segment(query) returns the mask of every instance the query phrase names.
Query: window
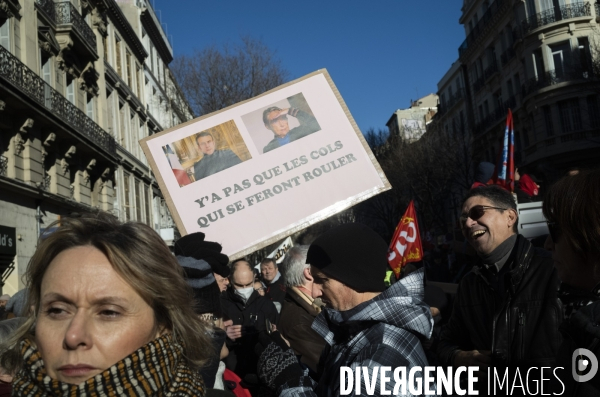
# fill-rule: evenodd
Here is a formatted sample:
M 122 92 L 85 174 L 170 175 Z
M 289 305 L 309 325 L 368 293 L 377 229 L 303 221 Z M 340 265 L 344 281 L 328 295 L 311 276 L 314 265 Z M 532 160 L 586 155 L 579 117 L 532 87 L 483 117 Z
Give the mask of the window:
M 534 51 L 532 55 L 533 59 L 534 72 L 535 76 L 538 80 L 542 79 L 544 75 L 544 67 L 541 49 L 538 49 Z
M 116 59 L 115 63 L 117 73 L 122 77 L 122 71 L 121 50 L 121 41 L 119 37 L 115 35 L 115 47 Z
M 506 85 L 508 90 L 508 94 L 509 98 L 512 98 L 514 95 L 514 91 L 512 81 L 511 79 L 508 79 Z
M 486 118 L 489 114 L 489 105 L 487 100 L 485 100 L 483 106 L 484 104 L 484 115 Z
M 553 1 L 554 0 L 539 0 L 540 6 L 540 12 L 551 10 L 554 8 Z
M 520 90 L 521 84 L 519 75 L 518 73 L 514 75 L 515 92 L 519 92 Z
M 41 66 L 41 74 L 43 79 L 46 84 L 44 86 L 44 94 L 46 106 L 51 106 L 52 95 L 51 91 L 52 83 L 51 57 L 45 57 L 44 52 L 40 50 L 40 57 L 42 65 Z
M 126 60 L 125 58 L 126 66 L 126 73 L 127 83 L 130 88 L 134 87 L 133 86 L 132 72 L 131 65 L 131 53 L 128 51 L 126 51 Z
M 552 115 L 551 111 L 550 106 L 544 106 L 543 109 L 544 120 L 546 132 L 546 137 L 550 137 L 554 135 L 552 119 Z
M 141 70 L 140 66 L 136 64 L 136 82 L 137 90 L 136 90 L 138 98 L 141 100 L 142 98 L 142 86 L 140 78 L 141 74 Z
M 503 104 L 502 94 L 501 90 L 499 90 L 495 92 L 493 96 L 494 97 L 494 101 L 496 105 L 496 108 L 502 108 Z
M 109 125 L 108 129 L 112 136 L 116 139 L 118 138 L 117 133 L 117 128 L 119 117 L 117 110 L 117 105 L 115 101 L 117 100 L 117 95 L 114 89 L 109 93 L 107 89 L 107 106 L 109 121 L 108 119 Z
M 119 129 L 118 134 L 116 134 L 118 137 L 118 141 L 120 145 L 124 145 L 126 144 L 125 140 L 125 136 L 127 136 L 127 130 L 128 126 L 127 119 L 126 108 L 123 102 L 122 102 L 119 97 L 119 104 L 120 108 L 119 113 Z
M 125 221 L 131 220 L 130 203 L 131 205 L 130 198 L 130 181 L 129 174 L 124 173 L 124 184 L 123 188 L 124 193 L 125 213 Z
M 590 120 L 591 128 L 595 129 L 600 128 L 600 110 L 598 104 L 598 95 L 591 95 L 586 98 L 587 102 L 588 112 Z
M 570 45 L 569 42 L 565 42 L 556 45 L 548 46 L 551 52 L 553 65 L 555 73 L 557 78 L 564 78 L 567 71 L 569 60 Z
M 592 66 L 589 42 L 587 37 L 579 37 L 578 40 L 578 47 L 580 60 L 580 64 L 582 72 L 582 76 L 581 77 L 585 78 L 589 78 L 589 71 L 592 70 Z
M 102 36 L 103 50 L 104 60 L 108 62 L 109 62 L 109 53 L 107 36 Z
M 578 99 L 574 98 L 569 100 L 561 101 L 558 102 L 559 112 L 560 117 L 561 127 L 563 133 L 581 130 L 582 129 L 582 125 Z
M 93 120 L 95 120 L 95 99 L 93 95 L 89 93 L 86 93 L 86 113 L 89 118 Z
M 139 145 L 137 145 L 138 139 L 137 123 L 135 119 L 135 113 L 131 111 L 130 116 L 130 139 L 129 146 L 127 149 L 131 153 L 135 155 L 136 153 L 137 155 L 137 149 Z
M 144 185 L 146 203 L 145 207 L 146 223 L 151 226 L 152 226 L 150 212 L 150 208 L 152 204 L 152 199 L 151 192 L 147 185 Z
M 68 82 L 68 84 L 66 88 L 66 94 L 67 100 L 73 104 L 75 104 L 75 93 L 74 80 L 72 77 Z
M 0 45 L 9 51 L 11 51 L 10 44 L 10 28 L 11 24 L 10 23 L 10 19 L 7 19 L 4 24 L 0 27 Z
M 135 179 L 135 196 L 136 214 L 136 218 L 137 222 L 142 220 L 141 195 L 141 188 L 140 183 L 138 179 Z
M 525 128 L 524 127 L 522 136 L 523 138 L 523 147 L 527 148 L 528 147 L 530 146 L 529 133 L 529 131 Z

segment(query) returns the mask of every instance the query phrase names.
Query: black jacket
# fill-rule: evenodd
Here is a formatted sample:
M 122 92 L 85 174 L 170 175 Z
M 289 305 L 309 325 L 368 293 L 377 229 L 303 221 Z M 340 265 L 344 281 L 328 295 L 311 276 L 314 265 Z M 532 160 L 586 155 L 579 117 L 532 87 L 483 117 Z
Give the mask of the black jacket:
M 561 304 L 557 294 L 559 283 L 549 252 L 534 247 L 523 236 L 519 235 L 509 258 L 498 274 L 494 275 L 479 263 L 461 281 L 455 300 L 452 314 L 446 326 L 442 329 L 438 350 L 441 365 L 453 365 L 453 355 L 459 350 L 483 350 L 492 351 L 495 366 L 517 366 L 524 367 L 552 365 L 561 342 L 559 327 L 563 317 Z
M 281 277 L 277 280 L 267 285 L 265 293 L 265 297 L 273 302 L 278 302 L 281 308 L 286 297 L 286 288 L 283 282 L 283 277 Z
M 222 296 L 222 306 L 224 318 L 233 320 L 233 325 L 242 325 L 242 337 L 233 341 L 227 338 L 227 346 L 230 351 L 230 355 L 224 360 L 227 367 L 243 379 L 248 373 L 252 374 L 256 373 L 256 365 L 258 358 L 255 352 L 255 346 L 258 342 L 258 333 L 266 329 L 265 320 L 268 319 L 272 324 L 276 324 L 278 315 L 277 311 L 273 303 L 266 298 L 259 295 L 255 290 L 245 304 L 239 295 L 235 294 L 234 289 L 230 287 Z

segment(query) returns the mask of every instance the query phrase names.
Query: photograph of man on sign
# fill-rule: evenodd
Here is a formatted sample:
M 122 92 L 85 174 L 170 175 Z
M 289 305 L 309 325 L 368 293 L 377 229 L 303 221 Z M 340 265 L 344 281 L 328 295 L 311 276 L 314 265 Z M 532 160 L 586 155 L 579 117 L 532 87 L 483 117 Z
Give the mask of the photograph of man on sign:
M 210 176 L 241 163 L 252 158 L 236 126 L 234 121 L 229 121 L 187 137 L 163 148 L 180 186 L 184 186 L 190 183 Z M 183 169 L 187 175 L 189 182 L 180 176 Z M 175 155 L 172 154 L 174 148 Z
M 254 141 L 258 150 L 263 153 L 266 153 L 309 135 L 321 129 L 308 104 L 302 93 L 299 93 L 288 98 L 255 111 L 247 115 L 242 116 L 242 119 Z

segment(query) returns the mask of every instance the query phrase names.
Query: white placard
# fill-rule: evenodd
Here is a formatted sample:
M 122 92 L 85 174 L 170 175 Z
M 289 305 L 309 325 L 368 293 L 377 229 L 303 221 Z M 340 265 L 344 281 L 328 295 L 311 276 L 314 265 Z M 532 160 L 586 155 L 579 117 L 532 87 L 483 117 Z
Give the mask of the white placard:
M 389 184 L 327 72 L 323 69 L 254 98 L 183 124 L 140 141 L 181 234 L 185 235 L 197 231 L 205 232 L 207 240 L 221 242 L 224 252 L 234 259 L 250 253 L 390 188 Z

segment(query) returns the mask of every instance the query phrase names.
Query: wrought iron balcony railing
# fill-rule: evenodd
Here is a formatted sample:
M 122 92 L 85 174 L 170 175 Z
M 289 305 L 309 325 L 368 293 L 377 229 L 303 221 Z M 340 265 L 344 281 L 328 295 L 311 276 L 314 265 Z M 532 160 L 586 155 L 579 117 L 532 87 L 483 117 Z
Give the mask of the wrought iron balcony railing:
M 62 2 L 60 3 L 55 3 L 56 21 L 57 25 L 67 25 L 71 24 L 91 46 L 95 51 L 97 47 L 96 37 L 93 31 L 80 14 L 75 6 L 69 2 Z
M 38 7 L 40 9 L 53 21 L 56 21 L 56 10 L 55 5 L 53 0 L 35 0 L 35 3 Z
M 493 17 L 498 14 L 499 10 L 507 0 L 496 0 L 490 4 L 487 10 L 471 31 L 459 48 L 459 57 L 461 57 L 468 47 L 474 44 L 477 39 L 482 36 Z
M 586 69 L 581 67 L 567 66 L 562 71 L 550 70 L 539 76 L 531 79 L 522 86 L 522 92 L 523 98 L 543 88 L 569 81 L 588 80 L 597 80 L 597 77 L 594 73 L 592 68 Z
M 0 176 L 5 176 L 7 172 L 8 160 L 8 158 L 4 156 L 0 156 Z
M 524 34 L 526 34 L 538 28 L 558 21 L 587 16 L 591 16 L 591 5 L 587 2 L 578 2 L 558 7 L 554 7 L 531 16 L 521 22 L 521 28 Z
M 501 120 L 505 119 L 507 115 L 508 109 L 514 110 L 517 106 L 516 99 L 514 96 L 508 98 L 508 100 L 501 105 L 496 107 L 493 112 L 489 114 L 478 123 L 476 123 L 475 128 L 475 134 L 478 135 L 486 131 L 493 126 L 498 124 Z
M 80 134 L 86 137 L 99 146 L 111 154 L 116 155 L 116 143 L 114 139 L 82 111 L 70 102 L 61 94 L 50 86 L 46 82 L 3 47 L 0 45 L 0 77 L 6 80 L 28 96 L 28 97 L 43 106 L 73 128 Z

